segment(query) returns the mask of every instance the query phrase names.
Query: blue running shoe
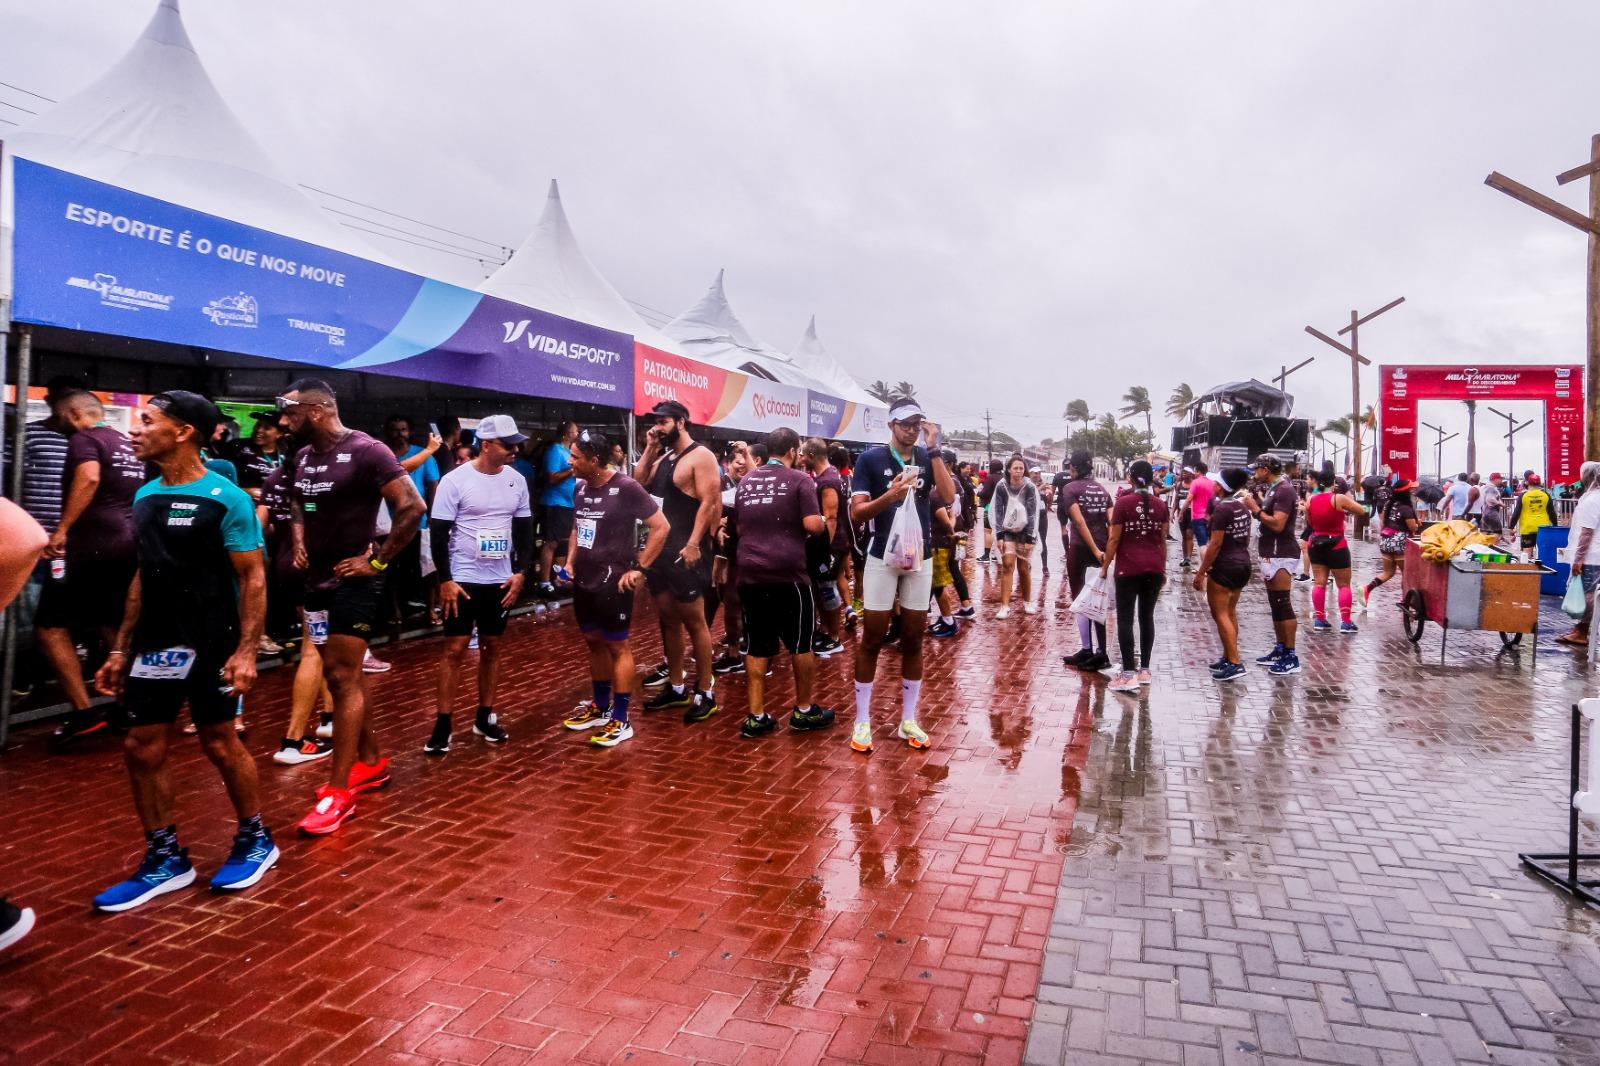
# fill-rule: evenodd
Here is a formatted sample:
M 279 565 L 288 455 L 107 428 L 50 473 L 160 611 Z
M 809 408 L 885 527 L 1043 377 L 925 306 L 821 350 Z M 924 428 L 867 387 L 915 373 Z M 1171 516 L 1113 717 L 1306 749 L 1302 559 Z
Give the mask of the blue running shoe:
M 236 834 L 230 855 L 210 882 L 213 891 L 239 891 L 254 885 L 277 861 L 280 853 L 268 831 L 258 835 L 246 832 Z
M 1276 676 L 1286 676 L 1291 674 L 1300 673 L 1301 665 L 1297 655 L 1292 651 L 1288 651 L 1269 667 L 1269 672 Z
M 1277 643 L 1269 653 L 1259 657 L 1255 660 L 1258 665 L 1270 666 L 1278 661 L 1285 653 L 1284 647 L 1281 643 Z
M 1247 670 L 1242 664 L 1227 662 L 1219 669 L 1212 671 L 1212 676 L 1215 681 L 1222 682 L 1230 682 L 1247 674 Z
M 176 855 L 164 856 L 148 852 L 133 877 L 106 890 L 93 900 L 93 906 L 101 912 L 120 912 L 134 908 L 160 895 L 185 888 L 195 881 L 195 872 L 186 849 L 180 849 Z
M 1353 635 L 1359 632 L 1359 627 L 1354 623 L 1350 621 L 1342 621 L 1339 630 L 1342 635 Z
M 1330 632 L 1333 628 L 1330 622 L 1324 618 L 1316 618 L 1311 625 L 1314 632 Z

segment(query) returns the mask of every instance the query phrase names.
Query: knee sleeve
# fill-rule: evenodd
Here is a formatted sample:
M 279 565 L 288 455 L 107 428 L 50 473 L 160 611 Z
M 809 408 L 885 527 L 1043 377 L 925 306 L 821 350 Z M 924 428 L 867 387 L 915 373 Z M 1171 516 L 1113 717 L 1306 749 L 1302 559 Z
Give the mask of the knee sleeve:
M 1276 622 L 1293 620 L 1296 616 L 1292 600 L 1292 595 L 1289 589 L 1276 590 L 1268 589 L 1267 594 L 1272 619 Z

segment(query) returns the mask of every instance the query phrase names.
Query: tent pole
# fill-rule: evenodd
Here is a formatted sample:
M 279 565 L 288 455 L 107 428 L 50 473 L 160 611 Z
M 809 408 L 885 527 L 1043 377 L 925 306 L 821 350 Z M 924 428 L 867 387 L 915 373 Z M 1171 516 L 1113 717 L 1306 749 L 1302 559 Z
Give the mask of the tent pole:
M 14 454 L 11 499 L 20 504 L 23 479 L 23 449 L 26 438 L 27 394 L 30 382 L 32 349 L 31 329 L 22 325 L 19 329 L 18 362 L 15 411 L 16 417 L 13 450 Z M 3 667 L 0 671 L 0 753 L 4 750 L 9 734 L 19 633 L 17 604 L 13 602 L 5 611 Z M 4 345 L 7 334 L 0 331 L 0 379 L 4 376 Z
M 638 462 L 637 450 L 636 415 L 630 408 L 627 415 L 626 428 L 628 441 L 626 451 L 630 468 Z

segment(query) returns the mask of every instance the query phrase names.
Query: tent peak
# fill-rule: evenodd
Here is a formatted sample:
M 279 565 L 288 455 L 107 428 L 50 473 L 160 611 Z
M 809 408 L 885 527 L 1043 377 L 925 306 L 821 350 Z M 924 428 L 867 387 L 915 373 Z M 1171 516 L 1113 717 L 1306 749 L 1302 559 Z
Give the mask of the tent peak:
M 559 202 L 561 198 L 557 179 L 551 177 L 548 188 L 548 199 Z
M 145 39 L 159 44 L 180 48 L 199 55 L 187 33 L 182 17 L 179 0 L 161 0 L 141 36 Z

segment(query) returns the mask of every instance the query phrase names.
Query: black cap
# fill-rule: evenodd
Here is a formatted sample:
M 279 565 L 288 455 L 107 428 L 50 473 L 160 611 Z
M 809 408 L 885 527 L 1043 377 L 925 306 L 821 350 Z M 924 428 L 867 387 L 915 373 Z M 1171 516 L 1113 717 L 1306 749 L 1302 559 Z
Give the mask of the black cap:
M 1265 468 L 1273 475 L 1282 474 L 1283 464 L 1279 458 L 1269 453 L 1264 453 L 1256 457 L 1252 464 L 1253 469 Z
M 651 414 L 658 417 L 668 417 L 675 418 L 685 421 L 689 421 L 690 415 L 686 406 L 675 400 L 667 399 L 658 402 L 652 409 Z
M 184 390 L 171 390 L 152 395 L 149 404 L 170 418 L 187 424 L 195 428 L 197 441 L 202 448 L 208 443 L 222 417 L 221 412 L 210 400 L 196 393 Z
M 1217 479 L 1229 492 L 1238 492 L 1248 484 L 1250 479 L 1249 471 L 1239 467 L 1222 469 Z

